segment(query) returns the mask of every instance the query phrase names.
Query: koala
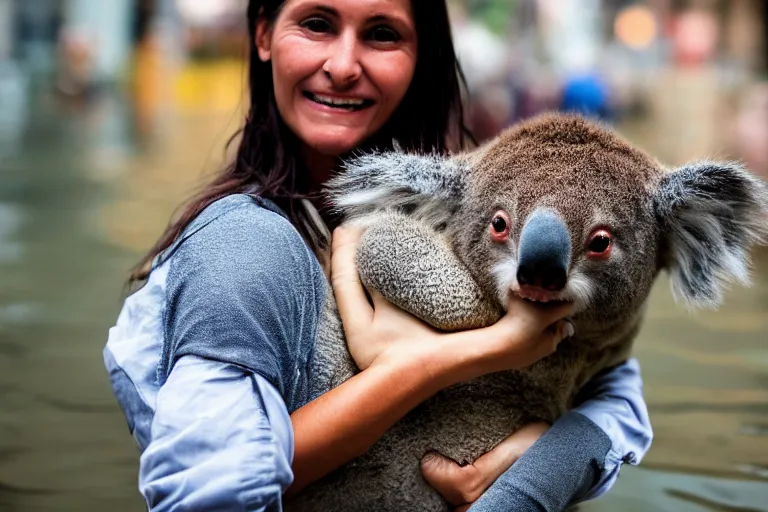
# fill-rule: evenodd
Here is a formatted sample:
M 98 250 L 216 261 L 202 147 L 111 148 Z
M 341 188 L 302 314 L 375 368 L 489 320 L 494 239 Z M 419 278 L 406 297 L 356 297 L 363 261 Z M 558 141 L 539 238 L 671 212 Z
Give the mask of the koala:
M 419 463 L 426 451 L 435 450 L 461 463 L 470 463 L 530 421 L 552 422 L 569 409 L 579 388 L 598 372 L 626 359 L 641 325 L 646 301 L 658 272 L 669 271 L 674 296 L 693 307 L 717 307 L 725 287 L 734 282 L 748 284 L 748 252 L 753 245 L 766 243 L 768 202 L 765 184 L 736 164 L 701 161 L 670 170 L 603 127 L 576 116 L 551 113 L 514 126 L 476 150 L 450 157 L 395 152 L 357 156 L 329 186 L 333 202 L 348 219 L 368 226 L 356 255 L 361 278 L 367 288 L 379 291 L 392 302 L 439 329 L 449 331 L 487 326 L 501 318 L 510 291 L 533 302 L 573 301 L 575 335 L 560 343 L 556 352 L 525 369 L 495 373 L 445 389 L 404 417 L 370 451 L 305 489 L 283 506 L 290 511 L 449 511 L 449 506 L 421 477 Z M 313 398 L 340 384 L 358 371 L 347 350 L 333 295 L 329 290 L 312 365 Z

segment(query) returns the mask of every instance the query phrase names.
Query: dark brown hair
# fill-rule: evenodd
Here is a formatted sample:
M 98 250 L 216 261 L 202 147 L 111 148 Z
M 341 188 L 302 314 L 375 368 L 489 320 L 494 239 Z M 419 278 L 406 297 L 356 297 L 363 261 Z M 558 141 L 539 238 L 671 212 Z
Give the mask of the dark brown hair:
M 212 203 L 230 194 L 256 191 L 260 196 L 275 201 L 289 216 L 294 224 L 315 252 L 326 246 L 327 240 L 307 219 L 307 211 L 297 205 L 297 201 L 310 197 L 306 170 L 298 159 L 298 139 L 282 121 L 275 103 L 271 63 L 260 61 L 255 44 L 256 21 L 263 15 L 273 23 L 286 0 L 250 0 L 247 13 L 249 36 L 249 78 L 250 108 L 243 127 L 230 143 L 239 135 L 239 143 L 235 159 L 216 176 L 212 182 L 190 201 L 176 220 L 171 223 L 157 242 L 133 270 L 130 277 L 131 285 L 148 277 L 151 261 L 177 239 L 189 223 Z M 465 126 L 462 98 L 464 78 L 456 58 L 445 0 L 412 0 L 412 7 L 418 40 L 418 55 L 413 79 L 402 102 L 382 129 L 360 149 L 391 149 L 395 140 L 405 151 L 435 151 L 441 153 L 462 149 L 472 138 Z

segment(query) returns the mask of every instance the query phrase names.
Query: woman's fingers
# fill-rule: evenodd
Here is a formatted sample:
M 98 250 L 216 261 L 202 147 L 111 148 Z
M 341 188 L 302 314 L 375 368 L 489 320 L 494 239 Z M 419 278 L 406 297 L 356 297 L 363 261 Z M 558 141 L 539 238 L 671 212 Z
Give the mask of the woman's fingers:
M 573 335 L 573 324 L 567 320 L 560 320 L 546 329 L 539 337 L 530 359 L 529 364 L 533 363 L 556 352 L 558 345 L 567 338 Z
M 525 426 L 507 438 L 494 448 L 476 460 L 473 464 L 483 476 L 485 486 L 479 493 L 483 492 L 516 462 L 521 455 L 546 432 L 549 427 L 548 423 L 538 422 Z
M 523 453 L 543 435 L 549 427 L 548 423 L 538 422 L 525 426 L 507 438 L 494 448 L 469 465 L 460 466 L 453 460 L 434 452 L 427 454 L 421 461 L 422 474 L 427 483 L 440 493 L 449 503 L 455 507 L 454 512 L 458 510 L 466 510 L 504 473 L 512 466 Z
M 441 494 L 446 501 L 454 506 L 461 506 L 473 502 L 485 489 L 476 490 L 481 487 L 482 474 L 472 465 L 459 466 L 455 461 L 435 452 L 430 452 L 421 459 L 421 468 L 422 476 L 429 485 Z
M 573 313 L 574 305 L 566 303 L 533 303 L 511 295 L 506 314 L 492 326 L 479 330 L 485 337 L 475 342 L 476 349 L 480 351 L 480 363 L 486 373 L 496 371 L 524 368 L 553 353 L 561 341 L 574 334 L 573 324 L 565 317 Z M 466 336 L 475 338 L 476 333 L 468 332 Z
M 332 240 L 331 265 L 331 281 L 338 310 L 347 338 L 354 337 L 359 333 L 366 332 L 373 320 L 373 310 L 369 303 L 359 276 L 355 260 L 357 248 L 365 229 L 353 226 L 342 226 L 334 230 Z

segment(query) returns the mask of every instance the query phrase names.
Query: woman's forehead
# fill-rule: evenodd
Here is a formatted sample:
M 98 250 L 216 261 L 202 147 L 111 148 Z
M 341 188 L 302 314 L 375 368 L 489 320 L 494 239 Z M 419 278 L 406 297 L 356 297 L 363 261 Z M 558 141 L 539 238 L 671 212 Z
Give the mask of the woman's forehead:
M 333 16 L 360 18 L 366 20 L 377 18 L 395 18 L 405 22 L 412 20 L 411 0 L 286 0 L 285 8 L 292 10 L 317 10 Z

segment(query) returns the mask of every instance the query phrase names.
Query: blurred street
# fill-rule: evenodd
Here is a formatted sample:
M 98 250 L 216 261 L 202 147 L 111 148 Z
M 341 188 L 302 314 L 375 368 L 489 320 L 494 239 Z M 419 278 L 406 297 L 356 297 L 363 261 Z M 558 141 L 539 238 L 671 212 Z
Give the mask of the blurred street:
M 97 510 L 130 511 L 145 508 L 137 489 L 137 450 L 113 396 L 102 361 L 102 349 L 121 305 L 128 271 L 155 241 L 181 202 L 228 160 L 225 145 L 243 120 L 244 85 L 242 1 L 202 2 L 95 0 L 105 6 L 101 15 L 81 0 L 0 0 L 0 511 Z M 741 159 L 753 172 L 768 179 L 768 7 L 763 0 L 691 1 L 476 0 L 452 3 L 457 44 L 469 81 L 472 125 L 481 141 L 522 118 L 550 109 L 575 110 L 613 124 L 620 133 L 670 166 L 702 158 Z M 618 484 L 606 498 L 578 507 L 583 511 L 768 511 L 768 250 L 755 253 L 753 287 L 731 289 L 720 311 L 691 314 L 673 301 L 665 277 L 656 285 L 635 352 L 641 363 L 655 436 L 653 447 L 639 468 L 624 467 Z M 94 43 L 95 27 L 118 38 L 111 45 Z

